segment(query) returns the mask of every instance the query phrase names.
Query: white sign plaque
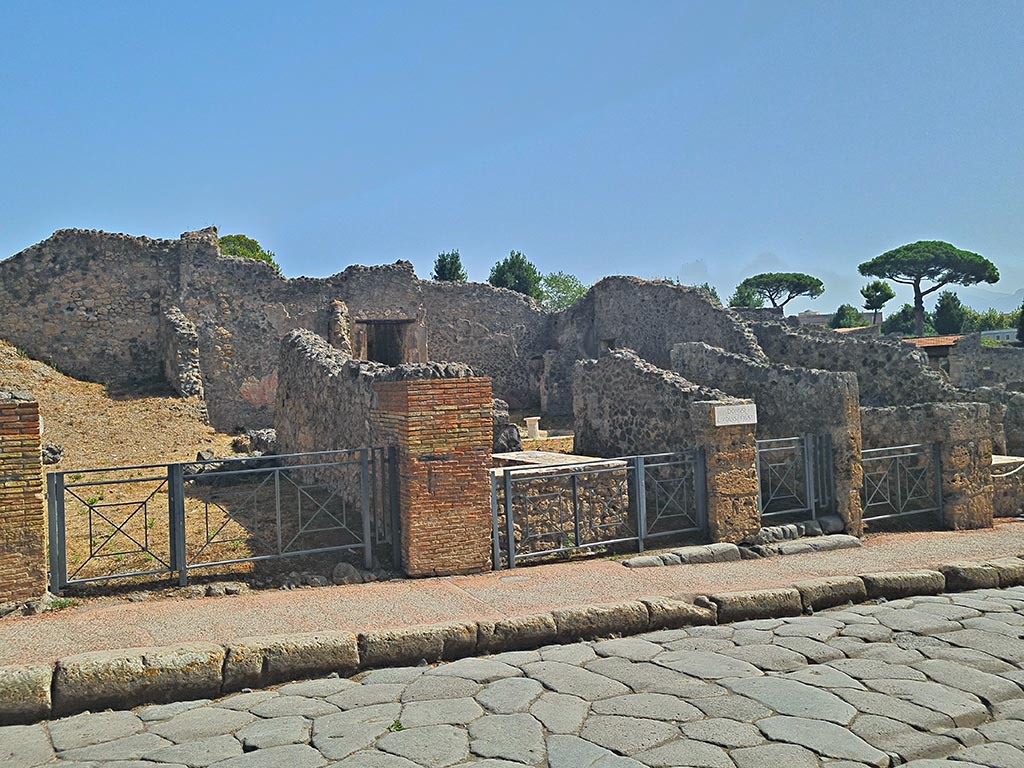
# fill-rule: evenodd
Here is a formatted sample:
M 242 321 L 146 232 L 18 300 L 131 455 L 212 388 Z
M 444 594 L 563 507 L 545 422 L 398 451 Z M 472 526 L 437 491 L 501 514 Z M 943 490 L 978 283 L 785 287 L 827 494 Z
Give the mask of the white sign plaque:
M 714 407 L 714 416 L 715 426 L 727 426 L 732 425 L 757 424 L 756 404 L 742 404 L 740 405 L 720 405 Z

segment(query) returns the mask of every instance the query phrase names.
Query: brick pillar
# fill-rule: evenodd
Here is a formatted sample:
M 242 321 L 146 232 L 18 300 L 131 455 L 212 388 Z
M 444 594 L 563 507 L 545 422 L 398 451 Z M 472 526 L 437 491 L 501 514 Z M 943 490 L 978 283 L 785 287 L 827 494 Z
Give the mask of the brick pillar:
M 46 589 L 47 566 L 46 545 L 46 513 L 43 500 L 39 410 L 37 402 L 0 394 L 0 602 L 25 602 L 39 597 Z
M 695 436 L 695 444 L 703 446 L 705 451 L 709 534 L 713 542 L 740 542 L 757 534 L 761 527 L 758 497 L 759 486 L 756 467 L 755 424 L 736 424 L 716 426 L 714 407 L 724 403 L 709 401 L 699 401 L 692 404 L 691 413 Z M 728 404 L 751 404 L 750 400 L 732 401 Z
M 382 441 L 398 446 L 402 567 L 409 576 L 451 575 L 483 571 L 490 567 L 491 543 L 491 519 L 489 470 L 492 447 L 493 409 L 491 381 L 488 377 L 373 382 L 377 403 L 372 415 L 374 429 Z

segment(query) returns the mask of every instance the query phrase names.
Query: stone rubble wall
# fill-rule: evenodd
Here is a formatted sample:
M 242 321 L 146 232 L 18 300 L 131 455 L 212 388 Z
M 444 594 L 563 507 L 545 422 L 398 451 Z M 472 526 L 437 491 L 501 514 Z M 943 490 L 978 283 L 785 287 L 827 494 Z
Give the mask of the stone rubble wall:
M 1016 517 L 1024 515 L 1024 467 L 1024 457 L 1015 461 L 1003 463 L 994 467 L 992 473 L 994 492 L 993 500 L 995 517 Z
M 0 604 L 10 602 L 19 603 L 37 598 L 47 590 L 47 521 L 43 493 L 43 478 L 40 437 L 40 421 L 38 403 L 23 393 L 0 392 Z
M 942 525 L 951 529 L 965 529 L 991 527 L 994 513 L 992 467 L 992 444 L 989 405 L 982 403 L 928 403 L 916 405 L 861 409 L 861 424 L 864 449 L 924 443 L 938 444 L 941 465 L 942 495 Z
M 808 434 L 831 436 L 833 470 L 837 513 L 843 520 L 846 530 L 859 534 L 861 513 L 860 493 L 864 481 L 860 462 L 861 434 L 857 376 L 853 373 L 816 370 L 771 364 L 727 352 L 699 341 L 674 345 L 672 352 L 672 369 L 690 381 L 724 390 L 733 396 L 753 399 L 757 407 L 757 438 L 764 439 L 798 437 Z
M 204 401 L 204 391 L 200 359 L 199 336 L 194 324 L 175 306 L 171 306 L 163 313 L 161 331 L 164 353 L 164 375 L 169 384 L 180 396 Z
M 980 332 L 966 336 L 950 348 L 948 360 L 950 381 L 955 385 L 963 388 L 990 387 L 1002 385 L 1019 392 L 1024 391 L 1024 348 L 1009 346 L 988 347 L 982 345 Z

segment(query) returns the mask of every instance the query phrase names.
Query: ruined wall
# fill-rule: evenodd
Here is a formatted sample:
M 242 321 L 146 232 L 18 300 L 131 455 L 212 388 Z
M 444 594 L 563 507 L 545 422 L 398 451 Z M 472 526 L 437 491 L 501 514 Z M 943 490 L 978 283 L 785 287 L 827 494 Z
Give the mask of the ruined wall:
M 993 500 L 995 517 L 1013 517 L 1024 516 L 1024 458 L 1014 458 L 1004 457 L 994 464 L 992 473 L 994 489 L 994 495 Z
M 976 333 L 965 336 L 950 349 L 948 360 L 950 381 L 957 386 L 967 388 L 1003 385 L 1012 390 L 1024 392 L 1024 348 L 1009 346 L 988 347 L 981 344 L 981 334 Z
M 467 362 L 494 379 L 496 392 L 518 409 L 536 404 L 536 388 L 531 386 L 524 362 L 547 349 L 550 314 L 526 296 L 485 285 L 464 283 L 441 284 L 418 280 L 409 262 L 377 267 L 353 266 L 332 277 L 286 279 L 264 262 L 220 256 L 214 227 L 169 241 L 81 230 L 66 230 L 0 263 L 0 334 L 35 358 L 55 362 L 60 369 L 78 378 L 122 385 L 165 379 L 178 325 L 166 321 L 165 312 L 176 306 L 197 333 L 202 382 L 211 422 L 221 430 L 272 425 L 278 377 L 278 342 L 294 328 L 304 328 L 339 342 L 334 301 L 345 303 L 351 326 L 361 320 L 396 319 L 418 321 L 416 347 L 431 359 Z
M 944 527 L 955 529 L 991 527 L 993 518 L 992 446 L 989 405 L 981 403 L 927 403 L 919 405 L 861 409 L 862 440 L 865 449 L 924 443 L 938 443 L 941 468 L 943 511 L 941 523 Z
M 756 430 L 758 439 L 798 437 L 806 434 L 829 435 L 831 439 L 837 513 L 851 532 L 859 531 L 863 476 L 860 462 L 861 434 L 857 376 L 850 372 L 834 372 L 769 364 L 726 352 L 698 341 L 674 345 L 672 352 L 672 369 L 691 381 L 723 390 L 734 396 L 752 398 L 757 405 L 758 419 Z
M 194 325 L 175 305 L 163 312 L 160 332 L 163 349 L 163 369 L 166 380 L 179 395 L 186 398 L 196 398 L 202 401 L 204 396 L 199 347 L 199 335 Z
M 39 411 L 37 402 L 20 393 L 0 392 L 0 603 L 29 601 L 42 595 L 47 589 L 46 511 L 43 498 Z
M 896 339 L 854 337 L 825 330 L 768 322 L 753 323 L 753 330 L 763 350 L 773 362 L 796 367 L 835 371 L 851 371 L 857 375 L 861 405 L 874 407 L 960 400 L 963 394 L 945 380 L 942 374 L 928 367 L 926 354 Z
M 613 457 L 685 450 L 700 446 L 696 440 L 697 430 L 692 420 L 689 405 L 698 401 L 741 402 L 718 390 L 694 384 L 678 374 L 664 370 L 640 358 L 632 350 L 616 349 L 595 360 L 584 360 L 576 364 L 573 380 L 573 407 L 575 426 L 575 453 L 598 457 Z
M 607 347 L 633 350 L 642 358 L 661 368 L 671 366 L 670 351 L 675 342 L 701 341 L 760 360 L 766 359 L 748 325 L 733 311 L 712 304 L 704 290 L 661 281 L 647 281 L 631 277 L 608 277 L 595 284 L 583 299 L 553 319 L 553 348 L 543 358 L 540 388 L 543 411 L 554 414 L 568 414 L 572 407 L 573 366 L 576 360 L 597 358 Z

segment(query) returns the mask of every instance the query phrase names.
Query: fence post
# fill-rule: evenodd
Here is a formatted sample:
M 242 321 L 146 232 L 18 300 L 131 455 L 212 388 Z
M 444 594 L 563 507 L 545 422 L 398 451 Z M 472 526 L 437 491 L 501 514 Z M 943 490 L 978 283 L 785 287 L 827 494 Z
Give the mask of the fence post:
M 942 476 L 941 445 L 936 441 L 932 446 L 936 501 L 938 521 L 944 522 L 942 484 L 943 480 Z
M 704 537 L 708 537 L 710 532 L 708 509 L 707 484 L 707 458 L 705 449 L 701 447 L 694 450 L 694 483 L 697 507 Z M 760 501 L 760 485 L 758 481 L 758 498 Z
M 499 530 L 500 524 L 498 497 L 497 474 L 492 470 L 490 477 L 491 481 L 491 501 L 492 523 L 492 570 L 496 571 L 502 568 L 501 562 L 500 541 Z
M 646 491 L 645 472 L 645 462 L 643 456 L 635 456 L 634 461 L 634 466 L 636 497 L 638 552 L 644 552 L 647 531 Z
M 511 467 L 506 467 L 503 473 L 505 497 L 504 502 L 506 518 L 507 556 L 508 567 L 511 569 L 515 567 L 515 543 L 512 492 L 512 486 Z
M 816 468 L 814 446 L 814 436 L 808 433 L 804 435 L 803 442 L 803 453 L 807 502 L 808 510 L 813 520 L 817 517 L 817 496 L 814 472 Z
M 396 568 L 401 568 L 401 539 L 402 533 L 401 524 L 399 469 L 398 448 L 393 445 L 388 447 L 387 452 L 389 495 L 389 503 L 391 519 L 392 561 Z
M 373 566 L 373 553 L 371 523 L 370 488 L 369 463 L 369 450 L 364 448 L 359 451 L 360 461 L 360 479 L 361 501 L 363 546 L 364 554 L 364 567 L 369 571 Z
M 178 573 L 179 586 L 185 587 L 188 582 L 188 569 L 186 552 L 185 529 L 185 516 L 183 468 L 181 464 L 169 464 L 167 478 L 169 506 L 168 504 L 169 523 L 171 568 Z
M 579 497 L 579 475 L 574 471 L 571 475 L 571 495 L 573 511 L 573 546 L 577 547 L 582 545 L 581 536 L 580 520 Z
M 63 528 L 64 523 L 63 506 L 63 482 L 60 483 L 61 487 L 59 502 L 57 493 L 58 477 L 63 480 L 63 473 L 48 473 L 47 478 L 47 497 L 49 540 L 49 564 L 50 572 L 49 577 L 50 593 L 59 594 L 67 575 L 61 572 L 60 564 L 61 538 L 59 533 Z

